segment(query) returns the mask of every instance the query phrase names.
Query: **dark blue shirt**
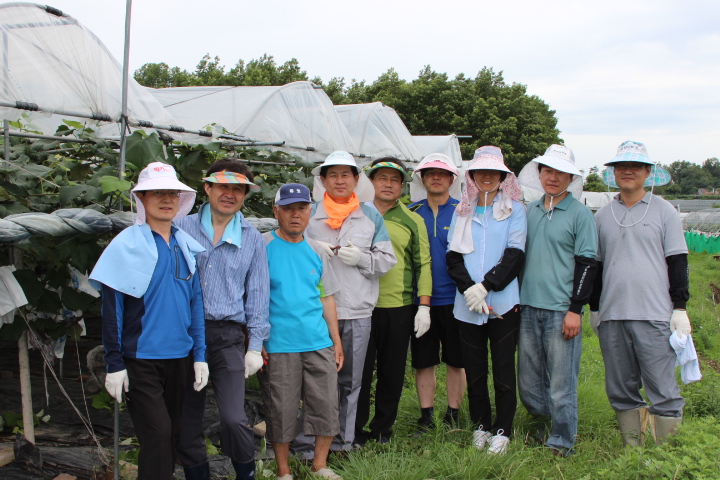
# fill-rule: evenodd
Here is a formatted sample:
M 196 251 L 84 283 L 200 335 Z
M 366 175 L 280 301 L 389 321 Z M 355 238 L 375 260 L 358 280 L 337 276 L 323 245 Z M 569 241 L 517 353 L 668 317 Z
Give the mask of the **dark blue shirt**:
M 430 247 L 430 252 L 432 267 L 432 293 L 431 306 L 450 305 L 455 303 L 456 286 L 447 271 L 446 256 L 448 245 L 448 234 L 453 214 L 459 202 L 451 196 L 446 204 L 438 206 L 437 217 L 428 204 L 426 199 L 411 204 L 408 209 L 417 213 L 424 219 L 427 228 Z
M 123 357 L 147 359 L 171 359 L 187 357 L 192 349 L 196 361 L 205 361 L 205 339 L 202 295 L 198 275 L 190 273 L 187 263 L 175 238 L 177 228 L 173 227 L 169 246 L 159 234 L 152 232 L 158 252 L 158 260 L 146 293 L 140 299 L 124 294 L 104 285 L 102 290 L 103 342 L 106 352 L 105 358 L 108 374 L 125 369 Z

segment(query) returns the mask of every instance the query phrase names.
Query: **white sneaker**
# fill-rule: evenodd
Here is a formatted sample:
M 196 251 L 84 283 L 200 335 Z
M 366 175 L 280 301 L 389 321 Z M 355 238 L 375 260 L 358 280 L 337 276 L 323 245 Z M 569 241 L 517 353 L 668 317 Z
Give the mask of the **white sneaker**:
M 483 430 L 481 425 L 477 430 L 473 432 L 473 442 L 475 447 L 481 450 L 485 448 L 491 438 L 491 433 Z
M 510 441 L 508 437 L 503 435 L 503 430 L 499 429 L 496 436 L 492 436 L 488 450 L 488 454 L 498 455 L 505 453 L 505 452 Z

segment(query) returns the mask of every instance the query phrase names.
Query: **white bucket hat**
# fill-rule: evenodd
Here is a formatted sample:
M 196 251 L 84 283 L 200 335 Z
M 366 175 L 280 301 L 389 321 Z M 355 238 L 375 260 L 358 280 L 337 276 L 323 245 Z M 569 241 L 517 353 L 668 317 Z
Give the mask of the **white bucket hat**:
M 520 183 L 524 186 L 539 191 L 544 192 L 539 176 L 538 164 L 541 164 L 562 172 L 569 173 L 574 176 L 567 190 L 572 194 L 574 198 L 579 200 L 582 194 L 583 188 L 583 181 L 582 174 L 575 164 L 575 158 L 572 150 L 562 145 L 552 144 L 546 151 L 544 155 L 536 158 L 525 165 L 518 176 Z
M 171 166 L 161 162 L 153 162 L 140 172 L 138 183 L 131 191 L 137 206 L 137 216 L 135 220 L 137 224 L 144 224 L 146 217 L 143 203 L 137 196 L 137 192 L 153 190 L 178 190 L 180 194 L 178 211 L 173 220 L 177 220 L 187 215 L 192 209 L 196 196 L 196 191 L 179 181 L 175 169 Z
M 424 157 L 412 174 L 414 180 L 410 184 L 410 196 L 413 203 L 427 198 L 427 191 L 422 182 L 422 170 L 437 168 L 449 171 L 456 177 L 451 185 L 449 192 L 451 197 L 459 200 L 462 195 L 462 186 L 459 177 L 459 170 L 447 155 L 439 153 L 432 153 Z
M 650 176 L 646 180 L 644 186 L 648 187 L 661 186 L 671 182 L 671 177 L 668 171 L 657 165 L 650 159 L 645 145 L 641 142 L 629 141 L 625 141 L 618 147 L 616 156 L 610 161 L 604 164 L 608 167 L 603 172 L 603 182 L 607 185 L 614 188 L 618 188 L 615 178 L 614 169 L 614 165 L 618 163 L 634 162 L 652 165 Z
M 344 165 L 352 167 L 359 175 L 358 184 L 354 190 L 361 202 L 369 202 L 374 200 L 374 187 L 363 171 L 359 168 L 352 154 L 344 151 L 335 151 L 329 155 L 322 164 L 314 168 L 311 172 L 314 176 L 313 193 L 313 197 L 316 202 L 322 201 L 325 193 L 325 189 L 322 183 L 320 175 L 323 167 L 339 165 Z

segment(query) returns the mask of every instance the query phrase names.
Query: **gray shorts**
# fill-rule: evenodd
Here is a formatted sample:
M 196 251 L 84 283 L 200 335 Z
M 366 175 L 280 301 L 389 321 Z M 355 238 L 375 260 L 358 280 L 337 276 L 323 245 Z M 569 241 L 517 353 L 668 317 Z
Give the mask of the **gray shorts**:
M 337 373 L 333 346 L 317 351 L 294 353 L 268 353 L 268 363 L 259 376 L 266 410 L 267 438 L 271 443 L 289 443 L 296 437 L 299 407 L 302 399 L 304 411 L 304 419 L 303 432 L 309 436 L 335 436 L 340 432 L 339 421 L 338 392 Z

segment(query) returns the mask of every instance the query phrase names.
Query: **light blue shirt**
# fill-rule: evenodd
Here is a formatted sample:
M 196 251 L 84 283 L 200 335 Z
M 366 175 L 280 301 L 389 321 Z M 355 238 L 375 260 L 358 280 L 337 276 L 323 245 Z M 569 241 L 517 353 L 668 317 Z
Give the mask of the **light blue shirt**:
M 247 326 L 250 350 L 260 351 L 263 343 L 270 335 L 269 313 L 269 276 L 265 243 L 259 231 L 248 223 L 239 211 L 234 219 L 242 228 L 242 241 L 232 242 L 221 240 L 215 246 L 203 225 L 200 213 L 185 217 L 176 223 L 201 244 L 207 250 L 197 256 L 197 260 L 202 290 L 206 322 L 219 320 L 234 321 Z M 208 204 L 203 204 L 200 209 L 202 213 Z M 222 238 L 228 238 L 229 231 Z
M 478 208 L 474 214 L 472 224 L 473 252 L 463 255 L 465 265 L 471 278 L 476 283 L 482 282 L 486 273 L 499 263 L 506 248 L 516 248 L 524 251 L 527 233 L 526 210 L 522 203 L 513 200 L 513 207 L 512 214 L 506 219 L 499 221 L 494 218 L 492 208 Z M 518 280 L 516 277 L 506 288 L 500 291 L 489 291 L 485 301 L 495 314 L 502 315 L 512 309 L 520 301 Z M 453 313 L 458 320 L 468 323 L 479 325 L 485 324 L 488 319 L 488 315 L 477 313 L 468 309 L 464 296 L 456 289 L 455 303 Z M 451 242 L 458 213 L 454 213 L 447 242 Z
M 265 343 L 265 348 L 268 353 L 289 353 L 317 351 L 333 345 L 324 315 L 324 310 L 321 299 L 337 292 L 337 282 L 330 267 L 328 257 L 314 240 L 306 238 L 297 243 L 288 242 L 281 238 L 273 231 L 264 234 L 267 248 L 271 287 L 270 308 L 271 336 Z
M 158 253 L 152 229 L 144 222 L 140 225 L 136 224 L 120 232 L 106 248 L 96 264 L 89 278 L 90 283 L 96 290 L 101 290 L 103 284 L 108 286 L 122 293 L 138 298 L 142 297 L 149 287 L 158 259 Z M 193 237 L 180 229 L 173 234 L 189 268 L 190 273 L 195 273 L 196 265 L 196 254 L 205 250 Z

